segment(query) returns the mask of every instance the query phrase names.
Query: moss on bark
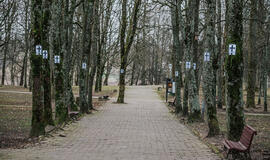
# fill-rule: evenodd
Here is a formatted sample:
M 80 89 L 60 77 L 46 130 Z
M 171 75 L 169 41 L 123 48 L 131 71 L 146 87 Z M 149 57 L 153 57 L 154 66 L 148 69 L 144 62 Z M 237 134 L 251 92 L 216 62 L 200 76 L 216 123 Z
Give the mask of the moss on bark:
M 215 23 L 216 19 L 215 15 L 216 11 L 216 1 L 214 0 L 207 0 L 206 3 L 207 9 L 206 16 L 206 20 L 207 28 L 205 33 L 206 37 L 205 45 L 206 47 L 205 52 L 207 52 L 211 55 L 209 61 L 205 61 L 204 63 L 203 72 L 203 90 L 205 105 L 206 103 L 207 122 L 209 130 L 208 132 L 208 136 L 213 136 L 219 134 L 219 124 L 217 119 L 216 110 L 216 78 L 215 74 L 216 72 L 215 68 L 216 64 L 215 59 L 217 56 L 217 52 L 215 48 Z
M 243 79 L 243 51 L 242 47 L 243 31 L 242 21 L 243 17 L 242 13 L 243 11 L 243 0 L 228 0 L 228 9 L 226 17 L 227 23 L 229 23 L 228 28 L 228 36 L 226 41 L 227 53 L 225 64 L 226 76 L 227 109 L 227 129 L 228 139 L 233 140 L 239 140 L 244 126 L 245 120 L 244 122 L 243 102 L 242 97 L 243 99 L 242 77 Z M 236 55 L 229 55 L 229 44 L 236 44 Z
M 42 56 L 40 55 L 36 55 L 35 51 L 34 49 L 36 45 L 41 45 L 42 25 L 41 20 L 42 14 L 41 10 L 42 0 L 32 0 L 31 7 L 32 17 L 32 31 L 31 36 L 34 40 L 34 42 L 32 48 L 31 60 L 32 78 L 32 117 L 31 126 L 30 137 L 37 137 L 41 135 L 45 134 L 45 128 L 43 116 L 43 106 L 44 108 L 43 99 L 43 92 L 42 71 Z
M 49 34 L 50 22 L 51 18 L 50 9 L 52 2 L 51 0 L 47 0 L 42 4 L 43 8 L 42 19 L 43 30 L 42 31 L 42 43 L 43 49 L 48 51 L 48 54 L 47 59 L 43 59 L 43 74 L 44 94 L 44 121 L 45 125 L 49 124 L 50 125 L 54 125 L 52 110 L 51 97 L 51 81 L 50 77 L 51 72 L 50 63 L 50 55 L 51 51 L 49 51 Z

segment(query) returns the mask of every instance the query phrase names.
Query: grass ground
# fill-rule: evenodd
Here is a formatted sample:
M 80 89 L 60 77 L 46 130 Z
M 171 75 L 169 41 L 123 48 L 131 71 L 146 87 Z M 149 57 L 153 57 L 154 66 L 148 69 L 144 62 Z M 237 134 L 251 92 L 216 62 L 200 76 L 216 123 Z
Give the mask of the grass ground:
M 258 105 L 257 108 L 256 113 L 254 113 L 247 115 L 246 113 L 245 117 L 246 123 L 254 128 L 255 128 L 258 133 L 255 137 L 251 148 L 251 154 L 253 158 L 253 159 L 257 159 L 259 160 L 264 158 L 264 153 L 269 154 L 270 152 L 270 115 L 261 115 L 257 114 L 257 112 L 262 112 L 261 108 Z M 207 137 L 208 129 L 207 123 L 205 122 L 188 123 L 186 118 L 179 116 L 180 121 L 193 131 L 194 134 L 198 136 L 215 151 L 221 155 L 222 157 L 224 153 L 223 151 L 223 147 L 222 143 L 226 137 L 227 132 L 226 121 L 226 113 L 225 109 L 221 109 L 217 111 L 217 115 L 220 127 L 220 131 L 221 129 L 220 135 L 213 137 Z M 164 89 L 157 91 L 158 94 L 162 100 L 165 100 L 165 89 Z M 173 97 L 169 96 L 170 101 L 172 101 Z M 201 93 L 200 95 L 200 99 L 202 97 Z M 171 110 L 173 112 L 173 108 L 170 108 Z M 251 111 L 249 110 L 248 110 L 249 113 Z M 270 102 L 267 103 L 270 104 Z M 205 119 L 206 121 L 206 116 Z M 247 109 L 246 112 L 247 113 Z
M 19 93 L 22 92 L 28 92 L 28 90 L 21 87 L 4 86 L 0 88 L 0 148 L 19 148 L 24 146 L 28 142 L 28 138 L 31 127 L 32 106 L 32 98 L 31 93 Z M 118 87 L 116 86 L 104 86 L 103 91 L 98 93 L 94 93 L 94 96 L 108 95 L 112 97 L 116 96 Z M 93 101 L 95 107 L 102 105 L 106 101 L 99 101 L 96 97 Z M 73 89 L 75 95 L 79 94 L 78 93 L 78 87 L 74 86 Z M 2 91 L 13 91 L 11 92 L 1 92 Z

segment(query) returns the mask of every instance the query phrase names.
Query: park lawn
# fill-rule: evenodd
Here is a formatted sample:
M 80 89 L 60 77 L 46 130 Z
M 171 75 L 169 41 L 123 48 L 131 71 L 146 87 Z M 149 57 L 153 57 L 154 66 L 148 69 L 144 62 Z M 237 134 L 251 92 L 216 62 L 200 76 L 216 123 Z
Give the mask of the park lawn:
M 12 91 L 25 92 L 29 92 L 29 89 L 25 88 L 21 86 L 15 86 L 7 85 L 1 86 L 0 84 L 0 91 L 3 90 L 8 91 Z
M 17 91 L 13 93 L 0 92 L 0 148 L 21 148 L 30 142 L 28 138 L 30 131 L 31 127 L 32 107 L 31 108 L 32 102 L 32 98 L 31 93 L 16 93 L 21 91 L 25 92 L 25 90 L 22 90 L 21 87 L 13 87 L 7 86 L 9 87 L 0 87 L 5 91 Z M 103 91 L 94 95 L 108 95 L 111 97 L 117 96 L 117 86 L 107 86 L 103 88 Z M 99 101 L 97 98 L 93 98 L 93 103 L 96 109 L 97 108 L 107 102 L 105 101 Z M 53 113 L 55 109 L 54 104 L 52 101 L 53 109 Z M 36 141 L 31 141 L 32 143 Z
M 29 91 L 30 94 L 22 93 L 10 93 L 0 92 L 0 106 L 3 105 L 8 106 L 6 105 L 25 106 L 31 106 L 32 104 L 32 95 Z
M 116 94 L 118 90 L 118 86 L 103 86 L 102 89 L 102 91 L 97 93 L 93 92 L 93 96 L 102 96 L 107 95 L 111 97 L 117 96 L 116 95 Z M 78 96 L 79 94 L 79 86 L 73 86 L 72 89 L 75 96 Z M 94 85 L 93 88 L 94 90 Z
M 31 107 L 26 107 L 28 106 L 22 107 L 15 106 L 9 105 L 11 106 L 0 106 L 0 148 L 4 148 L 15 147 L 15 148 L 20 147 L 28 141 L 27 138 L 29 134 L 31 127 L 31 117 L 32 112 Z

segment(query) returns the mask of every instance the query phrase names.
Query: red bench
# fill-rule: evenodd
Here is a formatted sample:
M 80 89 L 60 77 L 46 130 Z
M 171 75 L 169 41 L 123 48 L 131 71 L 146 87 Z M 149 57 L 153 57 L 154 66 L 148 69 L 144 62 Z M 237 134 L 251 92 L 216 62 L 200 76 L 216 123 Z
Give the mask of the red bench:
M 241 141 L 236 142 L 228 140 L 226 140 L 223 142 L 225 150 L 227 150 L 227 153 L 226 158 L 228 158 L 229 154 L 244 153 L 246 159 L 251 159 L 250 153 L 250 149 L 254 135 L 258 134 L 257 133 L 256 130 L 251 127 L 248 125 L 246 125 L 243 130 L 242 133 L 240 140 Z

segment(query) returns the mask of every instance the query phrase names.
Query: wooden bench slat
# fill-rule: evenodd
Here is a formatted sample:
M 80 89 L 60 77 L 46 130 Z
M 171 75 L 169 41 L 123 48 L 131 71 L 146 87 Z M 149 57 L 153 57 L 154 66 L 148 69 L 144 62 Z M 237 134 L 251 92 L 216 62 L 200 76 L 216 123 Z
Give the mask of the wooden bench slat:
M 236 142 L 228 140 L 225 140 L 223 144 L 226 149 L 230 151 L 227 153 L 227 158 L 229 153 L 233 153 L 231 151 L 235 151 L 240 152 L 249 153 L 251 144 L 254 136 L 255 135 L 257 134 L 256 130 L 251 127 L 248 125 L 246 125 L 243 130 L 242 133 L 240 140 L 241 141 Z

